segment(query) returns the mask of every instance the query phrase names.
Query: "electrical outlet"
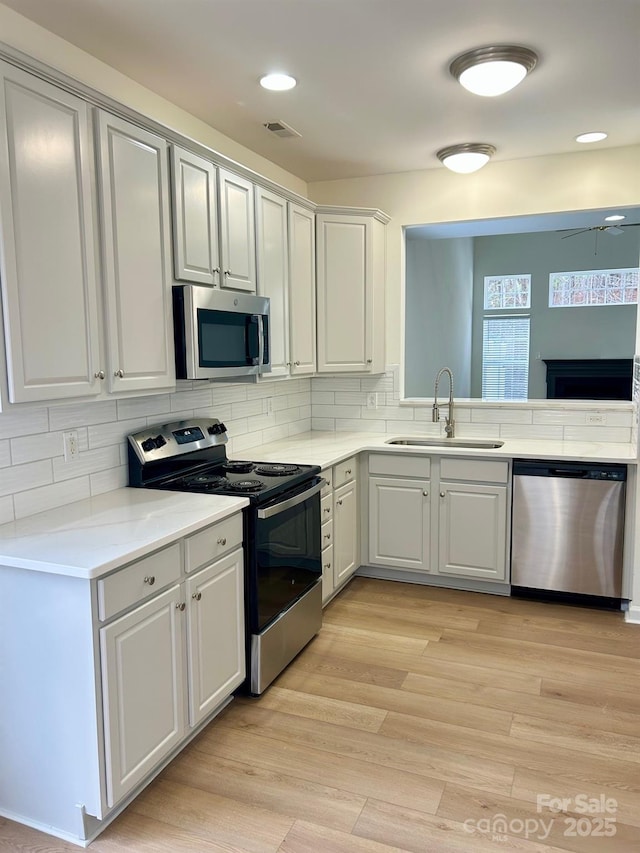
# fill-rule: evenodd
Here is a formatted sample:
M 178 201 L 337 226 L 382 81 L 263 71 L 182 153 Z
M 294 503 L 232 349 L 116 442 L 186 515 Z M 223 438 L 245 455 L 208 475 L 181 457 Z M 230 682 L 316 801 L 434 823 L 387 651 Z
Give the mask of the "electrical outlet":
M 367 400 L 366 405 L 367 409 L 378 409 L 378 396 L 376 392 L 371 392 L 367 394 Z
M 64 456 L 65 462 L 70 462 L 78 458 L 79 453 L 78 434 L 77 430 L 71 430 L 63 433 L 63 438 Z
M 271 397 L 267 397 L 266 400 L 266 414 L 272 414 L 273 412 L 273 400 Z
M 606 423 L 606 415 L 601 413 L 593 413 L 587 415 L 586 420 L 587 424 L 602 425 Z

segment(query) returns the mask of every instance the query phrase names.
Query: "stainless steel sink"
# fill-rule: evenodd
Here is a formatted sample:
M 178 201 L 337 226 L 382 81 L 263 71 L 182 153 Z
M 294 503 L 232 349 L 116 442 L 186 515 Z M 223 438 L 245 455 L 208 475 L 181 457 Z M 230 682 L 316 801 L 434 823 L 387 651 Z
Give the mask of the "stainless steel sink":
M 416 446 L 453 447 L 458 448 L 483 449 L 496 449 L 502 447 L 504 443 L 503 441 L 476 439 L 452 438 L 436 438 L 405 437 L 390 439 L 384 442 L 391 445 Z

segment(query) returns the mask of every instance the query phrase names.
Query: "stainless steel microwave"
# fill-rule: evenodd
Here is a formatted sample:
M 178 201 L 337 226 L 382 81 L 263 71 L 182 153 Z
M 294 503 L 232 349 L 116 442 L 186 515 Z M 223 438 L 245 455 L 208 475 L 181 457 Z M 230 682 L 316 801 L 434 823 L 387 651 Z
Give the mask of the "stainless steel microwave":
M 181 285 L 173 287 L 173 308 L 177 379 L 222 379 L 266 373 L 271 371 L 269 335 L 270 302 L 268 298 L 222 291 L 199 285 Z

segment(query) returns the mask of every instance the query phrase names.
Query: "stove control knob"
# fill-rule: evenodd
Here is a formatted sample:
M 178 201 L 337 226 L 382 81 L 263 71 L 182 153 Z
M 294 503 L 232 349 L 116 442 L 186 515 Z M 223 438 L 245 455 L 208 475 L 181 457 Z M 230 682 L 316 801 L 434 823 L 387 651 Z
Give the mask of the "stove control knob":
M 211 435 L 215 435 L 219 434 L 220 430 L 220 425 L 218 424 L 212 424 L 212 425 L 208 427 L 207 432 Z
M 224 423 L 220 423 L 219 426 L 219 432 L 222 433 L 223 433 L 227 432 L 227 428 L 225 424 Z
M 144 452 L 148 452 L 152 450 L 156 447 L 155 439 L 149 438 L 142 442 L 141 446 Z
M 155 442 L 155 446 L 156 448 L 160 448 L 166 445 L 166 441 L 162 435 L 158 435 L 154 440 Z

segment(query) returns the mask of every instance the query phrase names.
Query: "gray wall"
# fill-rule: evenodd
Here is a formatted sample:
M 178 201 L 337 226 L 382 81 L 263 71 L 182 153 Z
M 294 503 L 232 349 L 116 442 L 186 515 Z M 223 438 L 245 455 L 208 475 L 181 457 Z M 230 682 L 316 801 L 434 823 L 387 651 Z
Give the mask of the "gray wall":
M 431 240 L 406 238 L 406 311 L 405 334 L 405 397 L 432 397 L 436 374 L 441 367 L 448 366 L 453 371 L 455 397 L 470 397 L 473 281 L 473 238 L 462 238 Z M 448 395 L 446 378 L 440 387 Z
M 638 267 L 640 252 L 640 227 L 625 229 L 622 235 L 598 233 L 596 256 L 596 231 L 562 239 L 563 234 L 556 232 L 516 234 L 474 238 L 474 294 L 472 372 L 472 397 L 481 397 L 481 374 L 483 295 L 483 278 L 488 275 L 532 273 L 530 348 L 529 399 L 546 398 L 546 366 L 542 358 L 633 358 L 635 342 L 636 306 L 605 306 L 548 308 L 549 272 Z

